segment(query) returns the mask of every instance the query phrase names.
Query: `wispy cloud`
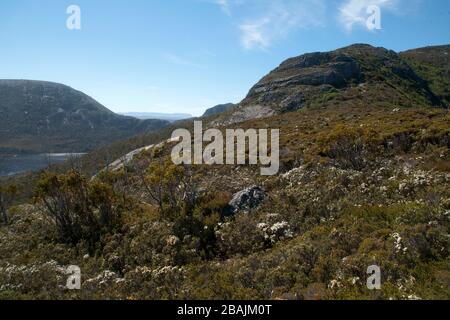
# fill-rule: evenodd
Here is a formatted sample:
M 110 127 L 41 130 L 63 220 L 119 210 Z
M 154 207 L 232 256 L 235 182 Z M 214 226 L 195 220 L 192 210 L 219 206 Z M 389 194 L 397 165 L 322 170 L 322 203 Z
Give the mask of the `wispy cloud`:
M 271 40 L 269 34 L 266 30 L 271 21 L 270 18 L 262 18 L 257 21 L 248 22 L 244 23 L 239 26 L 241 33 L 241 42 L 243 47 L 247 50 L 257 47 L 261 49 L 265 49 L 269 47 Z
M 277 41 L 285 37 L 290 33 L 299 29 L 322 26 L 325 24 L 325 0 L 212 0 L 217 4 L 226 12 L 231 16 L 233 13 L 233 19 L 237 19 L 236 24 L 240 33 L 240 40 L 243 48 L 247 50 L 256 49 L 266 50 Z
M 228 14 L 230 14 L 230 4 L 229 0 L 210 0 L 214 3 L 220 6 L 223 11 Z
M 345 0 L 339 8 L 339 19 L 340 23 L 344 26 L 346 30 L 351 31 L 355 25 L 358 25 L 366 27 L 366 23 L 368 16 L 367 9 L 371 6 L 378 6 L 380 9 L 392 12 L 395 12 L 399 10 L 400 0 Z
M 266 51 L 276 43 L 296 31 L 303 29 L 309 29 L 321 27 L 326 27 L 327 21 L 336 21 L 348 31 L 352 31 L 357 26 L 367 27 L 367 22 L 372 13 L 367 10 L 374 6 L 379 7 L 382 15 L 386 12 L 401 15 L 405 14 L 418 6 L 423 0 L 379 0 L 335 0 L 333 4 L 326 0 L 206 0 L 219 6 L 232 19 L 232 23 L 237 26 L 242 47 L 246 50 L 258 49 Z

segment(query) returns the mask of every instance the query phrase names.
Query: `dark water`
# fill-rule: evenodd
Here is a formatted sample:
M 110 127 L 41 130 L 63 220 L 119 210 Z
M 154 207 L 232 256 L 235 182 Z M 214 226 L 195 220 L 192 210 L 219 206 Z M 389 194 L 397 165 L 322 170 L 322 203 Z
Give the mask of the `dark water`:
M 38 170 L 43 169 L 52 164 L 60 163 L 70 158 L 77 157 L 81 156 L 83 154 L 69 153 L 63 154 L 49 154 L 27 155 L 0 156 L 0 176 L 10 176 L 15 174 Z

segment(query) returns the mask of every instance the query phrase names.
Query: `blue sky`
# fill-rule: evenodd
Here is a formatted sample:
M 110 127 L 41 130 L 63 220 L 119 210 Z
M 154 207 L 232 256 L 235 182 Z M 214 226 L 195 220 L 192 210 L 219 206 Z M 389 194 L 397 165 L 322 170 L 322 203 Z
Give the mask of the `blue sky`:
M 417 47 L 450 43 L 450 1 L 446 0 L 127 0 L 9 0 L 0 2 L 0 78 L 45 80 L 63 83 L 86 93 L 116 112 L 136 111 L 145 112 L 181 112 L 199 115 L 208 107 L 224 102 L 238 102 L 243 99 L 252 85 L 287 58 L 309 52 L 331 50 L 354 43 L 367 43 L 399 51 Z M 66 25 L 68 5 L 78 5 L 81 10 L 81 30 L 68 30 Z M 369 16 L 366 10 L 373 4 L 381 9 L 381 30 L 369 30 L 365 22 Z

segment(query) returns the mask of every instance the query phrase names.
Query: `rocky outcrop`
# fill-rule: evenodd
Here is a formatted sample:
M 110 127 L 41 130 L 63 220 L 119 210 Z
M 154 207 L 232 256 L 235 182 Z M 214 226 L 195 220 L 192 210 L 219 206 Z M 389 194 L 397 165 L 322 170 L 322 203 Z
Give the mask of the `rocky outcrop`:
M 293 87 L 301 85 L 317 86 L 322 85 L 331 85 L 337 88 L 345 87 L 351 81 L 359 82 L 364 78 L 357 61 L 351 57 L 343 55 L 332 56 L 331 54 L 326 54 L 324 59 L 324 54 L 318 53 L 291 59 L 283 63 L 274 71 L 255 85 L 248 94 L 248 98 L 270 91 L 274 91 L 285 88 Z
M 255 105 L 250 105 L 252 106 L 238 107 L 237 109 L 232 115 L 213 121 L 213 125 L 218 126 L 224 126 L 242 122 L 253 119 L 265 118 L 271 116 L 275 114 L 274 110 L 267 106 Z
M 265 192 L 261 188 L 257 186 L 252 186 L 241 191 L 235 194 L 229 204 L 230 211 L 233 213 L 242 212 L 248 212 L 258 207 L 264 200 L 266 196 Z
M 358 60 L 344 53 L 334 53 L 312 53 L 289 59 L 284 62 L 277 68 L 262 79 L 250 90 L 242 105 L 247 106 L 258 104 L 264 106 L 269 106 L 278 112 L 291 112 L 302 108 L 307 100 L 313 96 L 317 96 L 325 92 L 331 88 L 339 89 L 347 86 L 351 83 L 358 83 L 363 82 L 364 76 Z
M 103 171 L 107 170 L 110 171 L 114 172 L 119 170 L 123 168 L 133 160 L 135 156 L 139 155 L 143 152 L 148 151 L 152 149 L 157 149 L 162 147 L 166 144 L 168 144 L 181 141 L 179 137 L 174 137 L 176 138 L 171 138 L 158 144 L 154 144 L 140 148 L 134 150 L 126 154 L 108 165 Z M 94 179 L 98 176 L 96 175 L 91 178 Z

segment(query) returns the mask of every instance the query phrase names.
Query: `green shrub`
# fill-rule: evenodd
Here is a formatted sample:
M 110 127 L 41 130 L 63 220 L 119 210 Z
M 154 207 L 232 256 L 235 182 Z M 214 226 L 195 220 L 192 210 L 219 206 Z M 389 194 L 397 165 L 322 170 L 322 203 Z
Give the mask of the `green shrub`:
M 323 134 L 319 136 L 319 146 L 321 155 L 337 160 L 344 168 L 350 168 L 358 170 L 362 169 L 364 166 L 364 157 L 365 145 L 363 139 L 363 134 L 362 130 L 352 128 L 341 125 L 338 125 L 333 131 L 327 134 Z
M 15 185 L 11 185 L 3 186 L 0 185 L 0 212 L 1 216 L 0 218 L 0 222 L 3 221 L 3 223 L 7 224 L 8 222 L 8 210 L 9 206 L 13 203 L 14 199 L 18 194 L 18 190 L 16 186 Z
M 53 222 L 55 226 L 60 240 L 74 245 L 78 243 L 82 240 L 86 241 L 92 251 L 102 234 L 113 231 L 120 221 L 123 210 L 123 204 L 110 186 L 98 181 L 89 181 L 79 173 L 75 171 L 71 171 L 66 174 L 59 175 L 50 173 L 43 174 L 36 189 L 35 196 L 36 203 L 42 205 L 44 211 Z

